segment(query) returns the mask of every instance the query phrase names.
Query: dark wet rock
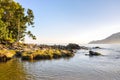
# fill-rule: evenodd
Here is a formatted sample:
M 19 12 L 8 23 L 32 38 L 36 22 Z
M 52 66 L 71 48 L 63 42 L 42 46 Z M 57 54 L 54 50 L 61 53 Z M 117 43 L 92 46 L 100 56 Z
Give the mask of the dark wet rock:
M 92 48 L 94 49 L 103 49 L 101 47 L 97 46 L 95 47 Z
M 80 46 L 78 44 L 70 43 L 65 47 L 68 49 L 80 49 Z
M 102 55 L 100 53 L 92 51 L 89 51 L 89 55 L 96 55 L 94 56 Z
M 24 51 L 16 51 L 15 57 L 16 56 L 17 57 L 21 57 L 23 52 Z
M 91 51 L 90 50 L 88 55 L 91 56 L 98 56 L 102 54 L 97 52 Z M 86 55 L 87 55 L 87 54 L 86 53 Z
M 80 46 L 80 49 L 88 50 L 89 48 L 84 46 Z

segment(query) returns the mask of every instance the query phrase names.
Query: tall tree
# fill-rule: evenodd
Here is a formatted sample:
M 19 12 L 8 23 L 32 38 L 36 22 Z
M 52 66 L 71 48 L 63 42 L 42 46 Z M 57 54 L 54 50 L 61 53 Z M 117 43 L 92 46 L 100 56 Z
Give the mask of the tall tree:
M 12 43 L 18 41 L 23 41 L 25 37 L 25 35 L 30 35 L 28 36 L 34 39 L 36 39 L 36 37 L 30 32 L 32 31 L 27 31 L 27 27 L 30 26 L 32 26 L 33 28 L 34 22 L 33 23 L 34 18 L 33 11 L 31 9 L 27 9 L 27 10 L 26 12 L 25 8 L 21 7 L 23 6 L 13 0 L 0 0 L 0 40 L 1 44 L 3 42 L 8 42 Z M 3 35 L 1 37 L 1 34 L 5 34 Z

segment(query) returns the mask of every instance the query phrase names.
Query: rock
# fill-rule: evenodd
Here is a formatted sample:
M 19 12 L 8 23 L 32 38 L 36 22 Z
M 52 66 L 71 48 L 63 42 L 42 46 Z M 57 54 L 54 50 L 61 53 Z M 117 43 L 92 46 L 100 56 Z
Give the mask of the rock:
M 1 44 L 0 45 L 0 50 L 7 49 L 7 47 L 5 45 Z
M 4 62 L 7 61 L 7 57 L 5 55 L 1 54 L 0 55 L 0 62 Z
M 100 53 L 92 51 L 89 51 L 89 56 L 97 56 L 102 55 Z
M 84 46 L 80 46 L 80 49 L 88 50 L 89 48 Z
M 78 44 L 70 43 L 65 47 L 68 49 L 80 49 L 80 46 Z
M 23 52 L 21 57 L 23 61 L 24 60 L 41 60 L 54 59 L 62 58 L 73 57 L 74 55 L 71 51 L 67 50 L 51 49 L 40 49 L 42 50 L 31 51 L 27 51 Z
M 0 62 L 6 62 L 6 61 L 11 59 L 12 58 L 13 58 L 16 53 L 14 50 L 0 50 Z
M 15 57 L 16 56 L 17 57 L 21 57 L 22 55 L 22 51 L 16 51 Z
M 103 49 L 101 47 L 97 46 L 95 47 L 92 48 L 94 49 Z

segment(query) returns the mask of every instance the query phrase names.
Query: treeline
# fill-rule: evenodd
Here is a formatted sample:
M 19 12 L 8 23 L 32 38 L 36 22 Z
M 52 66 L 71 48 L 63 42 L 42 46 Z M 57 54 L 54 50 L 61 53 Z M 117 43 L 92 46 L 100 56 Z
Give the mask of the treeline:
M 26 9 L 21 5 L 13 0 L 0 0 L 0 43 L 2 44 L 6 44 L 22 41 L 24 41 L 25 37 L 25 35 L 27 35 L 32 38 L 35 39 L 37 38 L 30 32 L 32 31 L 27 31 L 27 27 L 30 26 L 30 27 L 34 27 L 34 21 L 33 23 L 34 18 L 33 11 L 30 9 Z

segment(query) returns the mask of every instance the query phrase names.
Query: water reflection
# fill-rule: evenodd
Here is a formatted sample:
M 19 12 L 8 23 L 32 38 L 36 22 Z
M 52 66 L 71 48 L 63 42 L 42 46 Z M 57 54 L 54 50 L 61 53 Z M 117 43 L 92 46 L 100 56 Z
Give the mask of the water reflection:
M 25 76 L 25 72 L 23 68 L 23 65 L 20 63 L 18 59 L 13 59 L 7 62 L 0 63 L 0 80 L 26 80 Z

